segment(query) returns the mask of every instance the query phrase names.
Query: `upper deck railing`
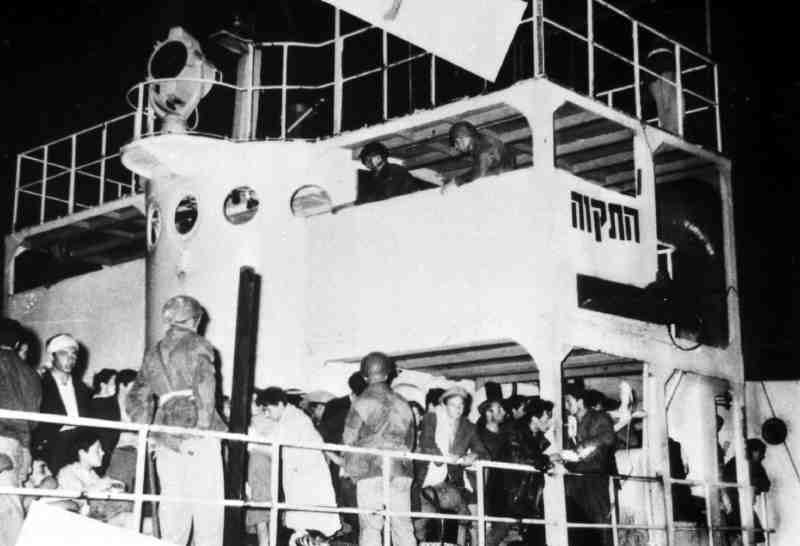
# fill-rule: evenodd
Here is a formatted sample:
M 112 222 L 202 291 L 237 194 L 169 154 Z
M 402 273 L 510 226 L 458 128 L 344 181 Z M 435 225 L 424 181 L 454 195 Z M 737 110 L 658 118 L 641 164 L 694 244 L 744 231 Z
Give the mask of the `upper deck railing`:
M 639 544 L 644 539 L 649 544 L 678 544 L 687 543 L 713 546 L 720 544 L 719 533 L 736 533 L 761 531 L 753 527 L 720 525 L 713 511 L 716 504 L 713 500 L 727 490 L 743 491 L 753 487 L 741 483 L 678 479 L 665 476 L 624 475 L 610 476 L 608 488 L 612 508 L 609 523 L 585 523 L 565 520 L 554 506 L 545 506 L 544 518 L 486 514 L 487 469 L 535 473 L 542 473 L 530 465 L 479 460 L 471 464 L 461 463 L 460 458 L 354 447 L 335 444 L 286 441 L 250 435 L 158 425 L 150 425 L 7 410 L 0 409 L 0 419 L 13 419 L 134 432 L 138 435 L 134 491 L 99 493 L 71 490 L 0 486 L 0 494 L 85 499 L 104 499 L 130 501 L 137 532 L 142 526 L 143 504 L 167 501 L 175 502 L 211 504 L 229 507 L 270 509 L 270 544 L 277 544 L 279 513 L 286 510 L 381 515 L 384 519 L 383 544 L 391 544 L 391 517 L 405 517 L 463 521 L 477 524 L 478 546 L 485 546 L 487 524 L 499 522 L 573 529 L 609 529 L 615 545 Z M 279 468 L 284 446 L 311 450 L 354 453 L 381 457 L 383 508 L 358 508 L 297 504 L 286 501 L 246 499 L 177 497 L 145 492 L 145 468 L 148 456 L 153 447 L 149 442 L 149 435 L 155 432 L 270 446 L 270 493 L 272 499 L 278 499 L 281 477 Z M 400 512 L 390 509 L 391 462 L 395 459 L 462 465 L 466 471 L 475 473 L 476 511 L 469 514 L 458 514 L 419 512 Z M 674 521 L 671 508 L 672 490 L 677 485 L 700 487 L 704 493 L 706 520 L 705 525 Z M 647 513 L 644 521 L 625 522 L 617 520 L 620 516 L 618 487 L 622 487 L 623 482 L 641 484 Z M 772 532 L 766 498 L 763 494 L 758 505 L 768 543 Z M 563 490 L 565 475 L 578 479 L 583 474 L 561 471 L 549 474 L 550 478 L 559 481 Z M 628 533 L 644 533 L 648 538 L 628 537 Z M 662 516 L 654 514 L 656 506 L 661 506 Z M 677 540 L 684 534 L 692 536 L 687 541 Z
M 499 90 L 525 79 L 544 77 L 654 126 L 659 124 L 656 106 L 648 89 L 656 81 L 673 94 L 678 118 L 674 131 L 686 140 L 722 151 L 718 66 L 708 57 L 643 24 L 604 0 L 573 0 L 566 2 L 531 0 L 495 82 L 486 81 L 430 53 L 335 9 L 333 38 L 317 43 L 289 42 L 248 43 L 248 47 L 260 52 L 260 63 L 252 63 L 248 80 L 258 84 L 243 86 L 223 81 L 209 82 L 214 87 L 190 119 L 189 132 L 236 140 L 323 138 L 471 96 Z M 127 141 L 160 133 L 158 121 L 148 102 L 149 90 L 165 80 L 149 80 L 133 86 L 127 95 L 134 112 L 18 155 L 13 229 L 39 224 L 138 190 L 134 175 L 120 171 L 119 146 Z M 672 52 L 674 77 L 647 64 L 647 54 L 657 48 Z M 108 133 L 111 129 L 124 131 L 122 141 L 108 141 Z M 91 142 L 93 133 L 100 133 L 99 142 Z M 83 160 L 87 150 L 97 155 Z

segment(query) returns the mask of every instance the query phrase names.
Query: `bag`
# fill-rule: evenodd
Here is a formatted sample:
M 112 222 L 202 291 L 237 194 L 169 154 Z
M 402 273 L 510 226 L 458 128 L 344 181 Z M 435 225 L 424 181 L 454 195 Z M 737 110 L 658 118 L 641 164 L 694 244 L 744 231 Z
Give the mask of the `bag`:
M 468 513 L 467 503 L 465 501 L 463 488 L 459 487 L 446 480 L 436 485 L 424 487 L 421 493 L 425 499 L 433 505 L 439 511 L 444 511 L 458 513 Z

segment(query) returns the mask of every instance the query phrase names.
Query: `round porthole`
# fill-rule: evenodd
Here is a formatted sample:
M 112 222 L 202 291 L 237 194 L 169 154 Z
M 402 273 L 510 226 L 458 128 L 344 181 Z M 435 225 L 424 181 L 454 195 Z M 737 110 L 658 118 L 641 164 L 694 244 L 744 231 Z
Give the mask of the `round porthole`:
M 292 214 L 297 217 L 305 217 L 332 212 L 332 201 L 328 192 L 319 186 L 315 185 L 304 185 L 297 189 L 293 194 L 290 201 L 290 206 Z
M 160 208 L 156 202 L 150 202 L 147 213 L 147 226 L 146 230 L 147 234 L 147 245 L 149 250 L 152 250 L 158 242 L 161 233 L 162 225 L 162 218 Z
M 192 231 L 198 219 L 198 206 L 196 197 L 190 195 L 181 199 L 175 211 L 175 215 L 174 219 L 176 231 L 182 235 L 186 235 Z
M 228 194 L 224 202 L 224 214 L 226 219 L 233 224 L 242 224 L 247 222 L 253 218 L 257 212 L 259 207 L 259 200 L 255 191 L 250 187 L 246 186 L 242 186 L 234 189 Z

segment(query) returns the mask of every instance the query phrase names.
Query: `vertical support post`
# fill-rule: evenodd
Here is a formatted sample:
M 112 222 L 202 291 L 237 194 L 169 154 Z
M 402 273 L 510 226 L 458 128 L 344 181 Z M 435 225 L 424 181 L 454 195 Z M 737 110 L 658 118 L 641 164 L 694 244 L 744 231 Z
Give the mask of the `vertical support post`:
M 333 105 L 333 134 L 339 134 L 342 130 L 343 88 L 343 41 L 341 35 L 341 11 L 336 7 L 334 18 L 334 82 Z
M 485 546 L 485 535 L 486 531 L 485 512 L 485 475 L 484 477 L 485 468 L 479 462 L 476 466 L 477 508 L 477 512 L 478 520 L 476 524 L 477 526 L 477 534 L 478 542 L 477 546 Z
M 640 62 L 639 37 L 639 21 L 633 20 L 632 34 L 633 42 L 634 79 L 635 109 L 637 119 L 642 119 L 641 83 Z
M 594 98 L 594 80 L 595 70 L 594 47 L 594 35 L 593 8 L 594 0 L 586 0 L 587 18 L 587 42 L 588 64 L 588 95 L 590 98 Z
M 137 85 L 137 105 L 134 117 L 134 140 L 138 140 L 141 136 L 142 128 L 142 117 L 144 114 L 143 101 L 144 103 L 144 88 L 147 83 Z M 152 132 L 152 127 L 149 127 L 149 132 Z
M 618 528 L 617 526 L 618 498 L 617 498 L 615 485 L 616 476 L 610 476 L 608 484 L 609 496 L 612 501 L 611 512 L 611 525 L 613 544 L 615 546 L 619 546 Z
M 717 151 L 722 152 L 723 148 L 720 107 L 719 92 L 719 80 L 718 67 L 715 62 L 713 65 L 714 95 L 714 103 L 715 121 L 716 129 Z
M 391 521 L 388 512 L 390 510 L 391 502 L 390 504 L 391 493 L 390 489 L 391 485 L 391 468 L 390 470 L 391 459 L 389 455 L 384 454 L 382 458 L 382 488 L 384 512 L 383 542 L 384 546 L 389 546 L 391 543 Z
M 282 50 L 282 68 L 281 91 L 281 111 L 280 115 L 281 125 L 281 139 L 286 139 L 286 129 L 287 123 L 286 119 L 287 107 L 287 91 L 288 65 L 288 45 L 283 43 Z
M 46 197 L 46 193 L 48 180 L 48 176 L 47 172 L 49 156 L 49 146 L 45 144 L 43 153 L 42 174 L 41 203 L 40 201 L 40 224 L 45 222 Z
M 676 41 L 674 45 L 675 71 L 676 100 L 677 104 L 677 116 L 678 134 L 683 137 L 684 134 L 684 113 L 685 109 L 683 92 L 682 75 L 681 47 Z
M 711 486 L 707 480 L 704 484 L 705 501 L 707 525 L 709 535 L 708 546 L 715 546 L 716 542 L 714 527 L 714 517 L 711 500 Z
M 239 286 L 234 347 L 233 374 L 231 398 L 231 410 L 229 427 L 231 432 L 246 433 L 249 420 L 253 385 L 260 299 L 260 277 L 252 267 L 241 267 L 239 277 Z M 237 441 L 228 443 L 228 456 L 226 472 L 226 499 L 242 500 L 245 496 L 247 446 L 242 442 Z M 242 512 L 238 507 L 226 507 L 224 535 L 224 546 L 235 546 L 241 544 L 244 530 Z
M 136 530 L 141 530 L 143 501 L 141 497 L 144 491 L 145 473 L 146 458 L 149 456 L 147 446 L 147 430 L 143 428 L 137 432 L 137 450 L 136 465 L 134 487 L 134 492 L 137 497 L 134 503 L 133 519 L 136 525 Z
M 433 54 L 431 54 L 430 71 L 430 100 L 431 106 L 435 106 L 437 104 L 436 83 L 436 56 Z
M 241 43 L 237 52 L 239 56 L 237 64 L 237 70 L 235 100 L 232 133 L 233 138 L 237 140 L 248 140 L 252 138 L 253 128 L 253 92 L 255 47 L 251 41 Z
M 77 142 L 77 135 L 73 134 L 70 139 L 70 167 L 69 180 L 68 203 L 68 213 L 73 215 L 75 207 L 75 198 L 76 164 Z
M 279 440 L 273 440 L 270 473 L 270 497 L 272 505 L 270 509 L 269 538 L 269 544 L 273 546 L 277 545 L 278 525 L 279 514 L 277 506 L 279 495 L 279 481 L 280 477 L 279 473 L 281 448 Z
M 383 66 L 382 91 L 382 112 L 383 120 L 388 119 L 388 80 L 389 76 L 388 67 L 388 33 L 383 29 L 381 32 L 382 36 L 382 62 Z
M 545 71 L 544 43 L 543 28 L 543 4 L 542 0 L 532 0 L 532 30 L 533 34 L 532 38 L 533 52 L 533 78 L 540 77 Z
M 107 151 L 107 142 L 108 124 L 104 122 L 101 134 L 101 160 L 100 164 L 99 205 L 104 204 L 105 194 L 106 155 Z
M 19 221 L 19 210 L 18 212 L 20 195 L 21 175 L 21 169 L 22 155 L 18 154 L 16 158 L 15 181 L 14 204 L 12 214 L 12 223 L 11 230 L 12 232 L 16 230 L 18 219 Z

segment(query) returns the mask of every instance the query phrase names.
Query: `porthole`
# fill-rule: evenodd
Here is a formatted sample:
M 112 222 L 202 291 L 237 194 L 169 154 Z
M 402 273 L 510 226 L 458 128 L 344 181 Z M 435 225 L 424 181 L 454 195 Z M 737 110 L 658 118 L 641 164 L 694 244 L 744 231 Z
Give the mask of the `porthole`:
M 161 211 L 157 203 L 153 201 L 149 205 L 147 213 L 147 245 L 149 250 L 152 250 L 158 242 L 161 233 L 162 223 Z
M 176 208 L 174 220 L 176 231 L 182 235 L 186 235 L 192 231 L 198 219 L 198 209 L 197 198 L 191 195 L 187 195 L 181 200 Z
M 258 211 L 259 205 L 259 200 L 255 191 L 250 186 L 242 186 L 234 189 L 229 193 L 224 202 L 224 216 L 231 223 L 236 225 L 245 223 L 252 219 Z
M 332 201 L 327 191 L 316 185 L 304 185 L 297 189 L 293 194 L 290 201 L 290 206 L 292 214 L 297 217 L 305 217 L 332 212 Z

